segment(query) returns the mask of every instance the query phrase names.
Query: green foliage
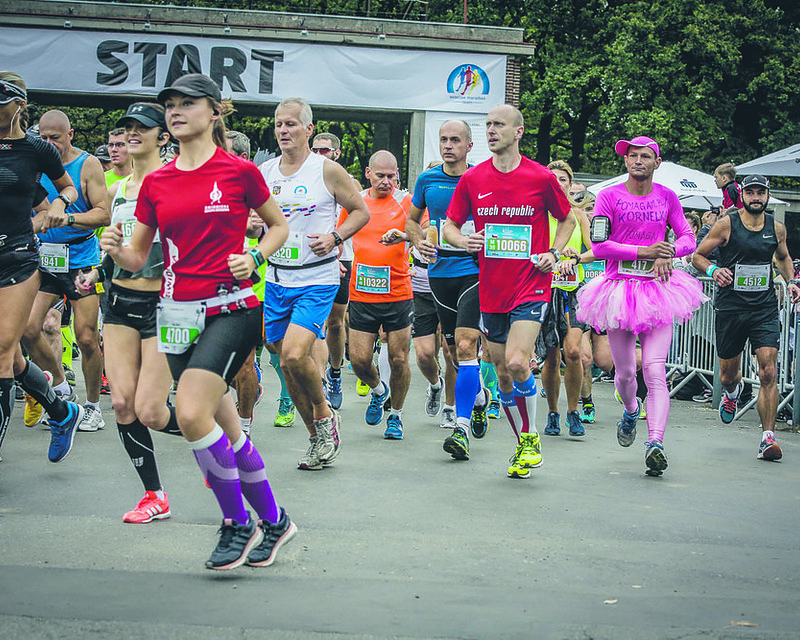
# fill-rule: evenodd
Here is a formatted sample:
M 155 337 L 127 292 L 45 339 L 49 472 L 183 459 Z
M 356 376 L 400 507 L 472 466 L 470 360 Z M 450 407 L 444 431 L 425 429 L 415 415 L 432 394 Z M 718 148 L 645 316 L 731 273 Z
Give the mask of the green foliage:
M 568 160 L 575 170 L 602 173 L 619 172 L 620 163 L 612 148 L 618 138 L 647 134 L 659 140 L 664 158 L 709 171 L 722 162 L 742 162 L 800 141 L 800 3 L 779 0 L 467 0 L 468 23 L 524 28 L 527 41 L 537 43 L 536 55 L 522 62 L 521 103 L 527 130 L 522 142 L 523 152 L 545 163 L 554 158 Z M 430 0 L 426 3 L 394 0 L 172 0 L 177 5 L 380 17 L 462 23 L 464 2 Z M 343 140 L 343 163 L 362 181 L 374 129 L 371 124 L 319 122 L 317 131 L 330 129 Z M 79 141 L 89 149 L 105 141 L 103 131 L 117 117 L 97 109 L 75 110 L 73 120 Z M 255 148 L 274 148 L 271 118 L 235 117 L 230 124 L 250 136 Z

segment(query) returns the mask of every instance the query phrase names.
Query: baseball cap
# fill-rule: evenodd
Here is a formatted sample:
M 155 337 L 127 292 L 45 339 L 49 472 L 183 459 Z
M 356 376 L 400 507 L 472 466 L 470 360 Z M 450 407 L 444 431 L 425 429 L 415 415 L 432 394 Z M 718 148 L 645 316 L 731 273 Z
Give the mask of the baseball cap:
M 111 159 L 109 152 L 108 145 L 102 145 L 97 148 L 94 154 L 99 160 L 106 161 L 110 161 Z
M 126 120 L 132 119 L 149 128 L 160 127 L 166 130 L 166 125 L 164 113 L 153 107 L 144 103 L 135 103 L 129 106 L 125 115 L 117 120 L 116 125 L 118 127 L 124 126 Z
M 770 188 L 769 182 L 767 178 L 761 175 L 756 174 L 754 175 L 749 175 L 745 177 L 741 184 L 742 189 L 749 187 L 760 186 L 765 188 L 769 190 Z
M 624 156 L 627 154 L 628 146 L 649 147 L 655 151 L 656 157 L 659 157 L 660 153 L 659 146 L 653 139 L 645 136 L 638 136 L 628 140 L 620 140 L 616 143 L 614 148 L 617 154 Z
M 202 74 L 194 73 L 192 74 L 187 74 L 178 78 L 168 87 L 166 87 L 159 93 L 157 98 L 159 103 L 164 103 L 169 93 L 176 92 L 193 97 L 208 97 L 217 102 L 221 102 L 221 92 L 219 86 L 210 78 Z

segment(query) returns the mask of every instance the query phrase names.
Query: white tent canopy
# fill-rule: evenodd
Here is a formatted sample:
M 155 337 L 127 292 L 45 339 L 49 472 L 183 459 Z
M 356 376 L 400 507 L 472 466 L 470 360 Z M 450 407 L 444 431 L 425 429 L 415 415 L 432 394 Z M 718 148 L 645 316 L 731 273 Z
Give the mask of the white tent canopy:
M 787 148 L 764 156 L 739 165 L 736 168 L 739 173 L 746 174 L 760 174 L 768 176 L 781 176 L 800 177 L 800 144 L 796 144 Z
M 716 185 L 712 175 L 677 164 L 664 161 L 655 172 L 653 178 L 654 182 L 664 185 L 676 192 L 683 208 L 690 209 L 707 210 L 712 206 L 722 206 L 722 192 Z M 605 188 L 625 182 L 629 175 L 626 173 L 593 185 L 588 189 L 595 195 Z M 771 196 L 770 205 L 785 205 L 785 203 Z

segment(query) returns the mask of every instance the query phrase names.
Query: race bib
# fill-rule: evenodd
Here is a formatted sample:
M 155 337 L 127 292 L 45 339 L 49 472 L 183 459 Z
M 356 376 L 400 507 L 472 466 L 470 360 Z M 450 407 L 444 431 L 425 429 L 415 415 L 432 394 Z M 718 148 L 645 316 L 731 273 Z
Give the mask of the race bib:
M 358 264 L 356 274 L 356 290 L 360 292 L 378 294 L 386 294 L 390 293 L 390 266 L 374 266 Z
M 565 286 L 570 287 L 576 287 L 578 284 L 578 275 L 575 270 L 569 275 L 560 273 L 562 272 L 555 270 L 552 273 L 552 286 L 561 287 Z M 574 269 L 578 269 L 578 265 L 575 265 Z
M 499 224 L 486 224 L 485 229 L 486 237 L 484 249 L 484 255 L 488 258 L 519 259 L 529 260 L 531 255 L 531 225 Z
M 758 292 L 765 291 L 769 288 L 770 272 L 771 264 L 751 265 L 735 264 L 734 275 L 733 290 L 741 292 Z
M 618 269 L 619 274 L 644 277 L 655 277 L 656 275 L 654 269 L 654 260 L 646 260 L 638 259 L 636 260 L 623 260 L 619 262 Z
M 584 265 L 584 280 L 588 281 L 603 274 L 605 271 L 605 261 L 595 261 L 587 265 Z
M 301 248 L 302 234 L 299 232 L 290 232 L 288 237 L 283 246 L 277 251 L 270 256 L 269 261 L 277 264 L 287 266 L 299 266 L 302 264 L 301 259 Z
M 54 273 L 69 273 L 68 245 L 64 244 L 42 243 L 40 247 L 40 260 L 43 267 Z
M 205 327 L 206 309 L 206 302 L 183 302 L 161 299 L 158 305 L 157 312 L 158 350 L 163 353 L 176 355 L 185 353 L 188 348 L 196 342 Z
M 454 247 L 445 240 L 441 228 L 443 225 L 443 221 L 437 221 L 437 227 L 439 230 L 439 244 L 441 248 L 460 251 L 461 249 Z M 473 220 L 468 220 L 461 226 L 461 232 L 465 237 L 475 233 L 475 225 Z

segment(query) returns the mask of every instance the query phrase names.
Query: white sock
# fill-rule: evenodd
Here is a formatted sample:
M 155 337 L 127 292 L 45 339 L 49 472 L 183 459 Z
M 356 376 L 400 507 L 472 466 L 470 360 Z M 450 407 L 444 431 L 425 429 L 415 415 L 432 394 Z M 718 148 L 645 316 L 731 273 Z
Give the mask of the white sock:
M 741 380 L 737 385 L 733 393 L 730 393 L 726 390 L 724 390 L 725 395 L 730 399 L 734 400 L 738 400 L 742 390 L 743 386 Z
M 66 379 L 61 383 L 54 387 L 54 390 L 63 395 L 70 395 L 70 386 Z
M 388 387 L 385 383 L 381 380 L 378 385 L 374 388 L 372 389 L 372 393 L 377 396 L 383 395 L 386 391 Z
M 390 379 L 391 373 L 391 369 L 389 361 L 388 344 L 382 343 L 380 348 L 378 360 L 378 364 L 379 376 L 386 385 Z

